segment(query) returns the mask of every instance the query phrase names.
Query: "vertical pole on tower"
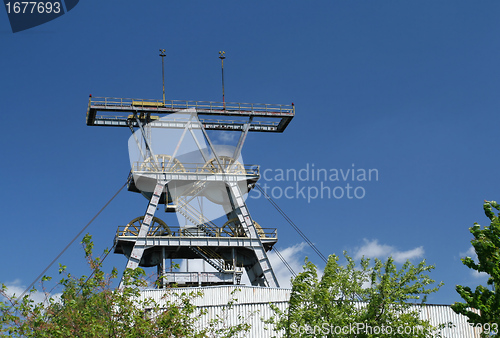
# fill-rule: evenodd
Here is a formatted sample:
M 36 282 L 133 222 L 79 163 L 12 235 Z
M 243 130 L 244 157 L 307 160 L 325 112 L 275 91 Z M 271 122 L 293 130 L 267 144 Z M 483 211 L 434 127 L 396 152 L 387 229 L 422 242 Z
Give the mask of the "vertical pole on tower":
M 225 111 L 226 106 L 225 105 L 225 99 L 224 82 L 224 63 L 225 55 L 224 57 L 225 51 L 219 51 L 219 58 L 221 59 L 222 75 L 222 89 L 223 107 Z
M 166 56 L 165 51 L 165 49 L 159 49 L 160 53 L 159 55 L 162 59 L 162 73 L 163 91 L 163 105 L 165 105 L 165 89 L 164 72 L 164 57 Z

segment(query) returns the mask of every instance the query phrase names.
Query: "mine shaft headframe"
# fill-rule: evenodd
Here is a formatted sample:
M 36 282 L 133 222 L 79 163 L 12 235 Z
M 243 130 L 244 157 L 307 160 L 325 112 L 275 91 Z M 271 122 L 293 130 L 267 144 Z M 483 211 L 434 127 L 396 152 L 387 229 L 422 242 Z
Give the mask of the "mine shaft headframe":
M 295 104 L 287 105 L 242 103 L 199 101 L 163 100 L 147 100 L 89 96 L 89 100 L 86 121 L 88 126 L 139 127 L 134 114 L 144 123 L 159 120 L 163 117 L 173 113 L 181 112 L 186 109 L 194 108 L 205 130 L 243 131 L 249 120 L 251 120 L 248 131 L 259 132 L 283 132 L 295 115 Z

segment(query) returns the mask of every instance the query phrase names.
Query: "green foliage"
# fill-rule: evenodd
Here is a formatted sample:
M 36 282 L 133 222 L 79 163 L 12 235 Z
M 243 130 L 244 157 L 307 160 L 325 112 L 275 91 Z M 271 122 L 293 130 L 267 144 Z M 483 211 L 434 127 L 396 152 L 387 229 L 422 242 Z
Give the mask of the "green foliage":
M 292 280 L 292 290 L 289 307 L 284 313 L 273 307 L 277 315 L 271 322 L 275 322 L 278 330 L 284 330 L 288 337 L 430 337 L 436 330 L 426 321 L 419 319 L 419 307 L 411 306 L 417 301 L 421 304 L 425 303 L 426 295 L 437 291 L 442 283 L 434 287 L 428 287 L 435 282 L 426 275 L 435 266 L 427 266 L 424 261 L 415 266 L 408 261 L 398 270 L 391 257 L 384 262 L 376 258 L 372 267 L 369 259 L 362 259 L 358 268 L 353 259 L 343 252 L 348 264 L 344 266 L 339 263 L 339 256 L 330 255 L 322 276 L 319 278 L 316 266 L 306 259 L 303 271 Z
M 493 337 L 500 337 L 498 330 L 500 326 L 500 221 L 499 214 L 495 215 L 493 209 L 500 210 L 500 205 L 494 201 L 485 201 L 483 207 L 486 215 L 490 221 L 490 225 L 482 227 L 476 223 L 469 229 L 474 237 L 471 242 L 477 256 L 478 264 L 470 257 L 466 257 L 462 259 L 463 264 L 469 268 L 478 272 L 483 272 L 488 274 L 487 286 L 480 285 L 473 291 L 470 287 L 466 286 L 457 285 L 456 290 L 465 301 L 464 303 L 458 302 L 452 305 L 452 309 L 457 313 L 467 316 L 469 323 L 473 324 L 484 329 L 491 328 L 494 333 Z M 483 332 L 485 336 L 491 336 L 489 332 Z M 479 310 L 480 313 L 473 312 L 473 309 Z
M 193 299 L 203 296 L 200 292 L 184 293 L 177 296 L 173 293 L 165 292 L 169 297 L 162 306 L 150 299 L 140 300 L 140 290 L 148 286 L 144 271 L 140 268 L 124 271 L 124 286 L 121 290 L 111 288 L 112 281 L 119 276 L 116 268 L 109 274 L 102 272 L 102 259 L 92 256 L 93 244 L 90 236 L 86 235 L 82 242 L 87 260 L 92 271 L 91 275 L 77 278 L 66 272 L 66 267 L 60 264 L 59 271 L 62 277 L 58 284 L 63 288 L 59 298 L 49 296 L 53 291 L 47 292 L 44 287 L 46 298 L 45 302 L 36 304 L 28 294 L 21 299 L 10 296 L 5 285 L 1 284 L 0 295 L 4 297 L 0 304 L 0 337 L 38 337 L 42 338 L 75 337 L 190 337 L 194 338 L 209 337 L 233 337 L 238 334 L 249 330 L 249 325 L 242 319 L 240 324 L 233 326 L 225 325 L 222 317 L 217 317 L 204 327 L 199 324 L 200 318 L 205 312 L 193 305 Z M 42 285 L 51 279 L 45 276 L 42 280 Z M 33 296 L 37 291 L 33 289 L 29 293 Z M 229 302 L 228 309 L 232 306 L 234 302 Z

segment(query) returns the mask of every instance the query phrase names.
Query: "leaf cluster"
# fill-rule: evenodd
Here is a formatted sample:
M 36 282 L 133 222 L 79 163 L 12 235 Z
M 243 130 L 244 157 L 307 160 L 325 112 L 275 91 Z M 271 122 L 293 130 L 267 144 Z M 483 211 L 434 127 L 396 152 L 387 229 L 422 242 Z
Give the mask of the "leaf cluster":
M 361 259 L 360 266 L 356 266 L 355 261 L 344 252 L 347 265 L 340 265 L 338 256 L 330 254 L 322 276 L 318 277 L 318 268 L 306 258 L 303 271 L 292 280 L 292 290 L 289 308 L 283 312 L 275 308 L 276 316 L 274 320 L 277 330 L 284 330 L 287 337 L 310 337 L 314 336 L 337 337 L 429 337 L 436 331 L 427 321 L 419 319 L 419 306 L 414 306 L 416 302 L 421 305 L 425 303 L 427 295 L 437 291 L 442 284 L 432 287 L 434 281 L 426 274 L 435 267 L 429 266 L 423 261 L 416 266 L 408 261 L 398 270 L 393 259 L 389 258 L 384 262 L 376 258 L 372 263 L 369 259 Z M 398 327 L 419 327 L 421 330 L 414 330 L 409 334 L 396 334 Z M 366 329 L 337 332 L 333 328 L 356 328 L 362 324 Z M 370 331 L 368 327 L 386 328 L 383 333 Z
M 468 286 L 457 285 L 456 290 L 465 302 L 457 302 L 452 305 L 452 309 L 457 313 L 467 316 L 469 323 L 476 324 L 497 324 L 496 328 L 500 326 L 500 222 L 499 213 L 495 214 L 494 210 L 499 211 L 500 205 L 494 201 L 485 201 L 483 208 L 486 215 L 490 221 L 490 225 L 482 227 L 476 222 L 469 230 L 473 236 L 471 243 L 477 255 L 477 264 L 472 257 L 466 257 L 462 259 L 462 263 L 469 268 L 476 271 L 488 274 L 487 286 L 479 285 L 473 290 Z M 497 331 L 493 336 L 500 337 Z
M 164 301 L 161 305 L 151 299 L 141 299 L 140 292 L 149 285 L 141 268 L 126 270 L 124 274 L 124 286 L 118 290 L 112 287 L 113 282 L 118 276 L 117 270 L 113 269 L 109 274 L 103 273 L 101 257 L 93 258 L 93 244 L 90 235 L 86 235 L 82 242 L 86 258 L 92 272 L 89 276 L 76 277 L 66 272 L 66 267 L 60 265 L 59 272 L 62 276 L 58 284 L 63 289 L 59 297 L 55 297 L 43 288 L 46 298 L 44 302 L 36 303 L 32 296 L 38 291 L 34 289 L 21 299 L 9 295 L 6 286 L 2 284 L 0 291 L 0 337 L 48 337 L 52 338 L 65 337 L 173 337 L 231 337 L 249 330 L 249 325 L 242 319 L 240 324 L 232 326 L 224 324 L 222 317 L 217 317 L 204 327 L 200 324 L 200 318 L 205 312 L 193 305 L 193 300 L 198 297 L 203 297 L 201 293 L 195 292 L 178 294 L 166 291 Z M 44 275 L 42 284 L 48 282 L 51 278 Z

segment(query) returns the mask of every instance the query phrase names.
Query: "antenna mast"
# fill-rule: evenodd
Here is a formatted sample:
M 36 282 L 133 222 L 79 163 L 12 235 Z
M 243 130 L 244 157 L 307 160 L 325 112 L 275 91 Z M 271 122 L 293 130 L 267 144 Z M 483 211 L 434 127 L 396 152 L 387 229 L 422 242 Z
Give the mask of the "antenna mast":
M 222 93 L 223 103 L 223 107 L 224 111 L 226 109 L 225 100 L 224 83 L 224 62 L 223 62 L 225 58 L 224 53 L 225 55 L 225 51 L 219 51 L 219 58 L 221 59 L 222 71 Z
M 163 91 L 163 105 L 165 105 L 165 89 L 164 72 L 164 57 L 166 56 L 165 51 L 165 49 L 159 49 L 160 53 L 159 55 L 162 59 L 162 73 Z

